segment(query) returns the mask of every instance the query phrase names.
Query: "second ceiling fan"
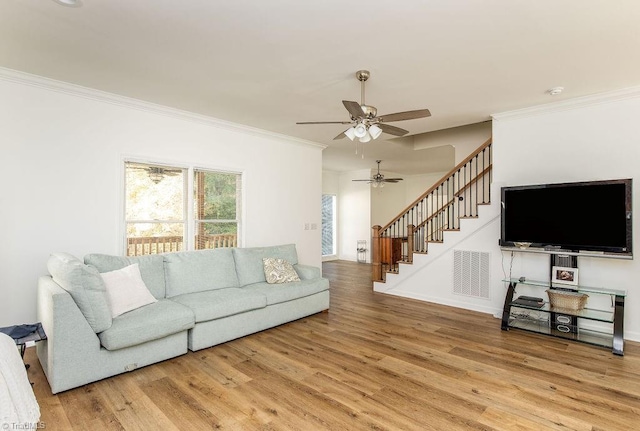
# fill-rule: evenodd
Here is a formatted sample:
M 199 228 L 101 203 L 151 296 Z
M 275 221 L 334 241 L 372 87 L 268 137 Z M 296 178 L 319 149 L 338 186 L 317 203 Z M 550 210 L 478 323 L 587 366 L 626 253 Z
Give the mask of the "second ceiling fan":
M 403 178 L 385 178 L 383 174 L 380 173 L 380 166 L 381 160 L 376 160 L 377 164 L 377 173 L 372 176 L 371 178 L 367 179 L 355 179 L 351 181 L 362 181 L 366 182 L 374 187 L 384 187 L 384 183 L 396 183 L 403 180 Z
M 382 132 L 397 136 L 403 136 L 409 133 L 407 130 L 385 123 L 429 117 L 432 113 L 427 109 L 407 111 L 378 116 L 377 109 L 373 106 L 365 104 L 365 82 L 370 78 L 370 72 L 366 70 L 361 70 L 356 73 L 356 77 L 361 83 L 361 103 L 343 100 L 343 104 L 349 113 L 352 121 L 326 121 L 298 122 L 295 124 L 349 124 L 352 126 L 335 137 L 334 140 L 341 139 L 346 136 L 353 141 L 356 137 L 361 142 L 366 142 L 379 137 Z

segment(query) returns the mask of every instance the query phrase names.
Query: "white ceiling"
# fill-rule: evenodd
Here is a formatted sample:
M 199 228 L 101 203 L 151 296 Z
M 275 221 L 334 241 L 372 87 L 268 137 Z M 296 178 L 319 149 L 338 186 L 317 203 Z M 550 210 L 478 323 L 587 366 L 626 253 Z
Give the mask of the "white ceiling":
M 414 150 L 407 142 L 380 139 L 367 145 L 364 160 L 355 154 L 355 145 L 347 139 L 331 140 L 347 127 L 343 125 L 295 125 L 296 121 L 348 121 L 342 100 L 360 100 L 360 85 L 354 74 L 359 69 L 371 70 L 365 101 L 377 107 L 380 114 L 428 108 L 433 117 L 392 124 L 409 130 L 412 135 L 489 120 L 491 114 L 633 86 L 640 84 L 640 0 L 454 0 L 371 0 L 364 2 L 337 0 L 306 1 L 296 0 L 186 0 L 84 0 L 81 8 L 64 7 L 51 0 L 1 0 L 0 5 L 0 66 L 148 101 L 329 145 L 324 152 L 324 168 L 334 170 L 374 168 L 376 159 L 385 160 L 382 167 L 397 173 L 442 170 L 437 164 L 439 149 Z M 566 87 L 560 96 L 550 96 L 545 92 L 556 85 Z

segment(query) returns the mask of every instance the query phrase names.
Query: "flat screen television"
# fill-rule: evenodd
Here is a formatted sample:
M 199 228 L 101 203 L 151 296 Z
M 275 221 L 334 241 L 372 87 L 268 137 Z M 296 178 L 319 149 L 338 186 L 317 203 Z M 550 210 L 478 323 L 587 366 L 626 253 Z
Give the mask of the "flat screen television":
M 500 245 L 504 247 L 522 246 L 521 242 L 531 247 L 559 249 L 578 252 L 587 251 L 632 255 L 632 179 L 618 179 L 614 180 L 501 187 L 501 234 Z

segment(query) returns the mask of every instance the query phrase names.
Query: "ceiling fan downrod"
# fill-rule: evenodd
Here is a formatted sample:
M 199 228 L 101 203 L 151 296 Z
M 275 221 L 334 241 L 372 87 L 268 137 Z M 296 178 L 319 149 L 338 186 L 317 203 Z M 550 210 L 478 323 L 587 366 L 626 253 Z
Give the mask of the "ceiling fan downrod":
M 365 83 L 369 78 L 371 73 L 367 70 L 360 70 L 356 72 L 356 77 L 361 83 L 361 106 L 365 106 Z
M 365 96 L 365 82 L 370 78 L 370 72 L 367 70 L 360 70 L 356 72 L 356 77 L 361 83 L 361 101 L 360 106 L 364 115 L 363 120 L 371 120 L 375 118 L 377 114 L 377 110 L 375 107 L 366 105 Z

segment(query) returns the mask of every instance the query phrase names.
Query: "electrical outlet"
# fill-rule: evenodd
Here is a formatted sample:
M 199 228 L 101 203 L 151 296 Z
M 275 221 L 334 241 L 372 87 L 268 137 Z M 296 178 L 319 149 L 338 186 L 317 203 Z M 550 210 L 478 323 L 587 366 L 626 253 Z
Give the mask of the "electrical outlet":
M 317 223 L 312 223 L 311 226 L 311 230 L 317 230 L 318 228 L 318 227 Z
M 304 223 L 304 230 L 309 230 L 310 228 L 310 227 L 309 223 Z

